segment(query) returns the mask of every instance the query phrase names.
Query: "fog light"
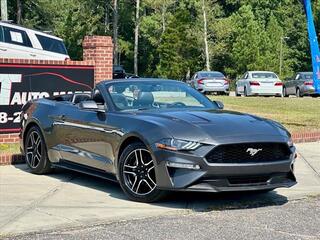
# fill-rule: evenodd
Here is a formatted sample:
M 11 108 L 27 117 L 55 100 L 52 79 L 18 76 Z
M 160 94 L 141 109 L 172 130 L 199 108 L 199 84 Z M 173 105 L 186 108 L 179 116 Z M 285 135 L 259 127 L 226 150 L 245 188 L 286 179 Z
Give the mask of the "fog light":
M 200 166 L 195 164 L 178 163 L 175 162 L 167 162 L 167 165 L 168 167 L 179 168 L 187 169 L 198 170 L 200 169 Z

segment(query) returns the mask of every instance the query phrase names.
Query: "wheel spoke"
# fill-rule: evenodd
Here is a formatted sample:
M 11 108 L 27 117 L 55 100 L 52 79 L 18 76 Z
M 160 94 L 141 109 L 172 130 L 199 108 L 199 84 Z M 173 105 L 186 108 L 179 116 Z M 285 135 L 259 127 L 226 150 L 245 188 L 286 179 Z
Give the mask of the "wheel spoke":
M 153 161 L 152 159 L 147 163 L 144 165 L 146 166 L 150 165 Z
M 26 157 L 29 164 L 31 165 L 31 164 L 33 157 L 33 152 L 28 152 L 27 155 L 27 157 Z M 30 156 L 31 154 L 31 158 Z
M 135 193 L 139 193 L 139 189 L 141 185 L 141 183 L 145 180 L 140 180 L 136 189 Z
M 33 131 L 30 135 L 30 139 L 31 139 L 32 146 L 36 145 L 35 144 L 34 132 Z
M 137 154 L 137 150 L 134 151 L 135 154 L 135 158 L 136 162 L 135 160 L 136 165 L 134 166 L 138 166 L 139 164 L 139 159 Z
M 153 166 L 148 169 L 148 173 L 156 167 Z
M 27 150 L 33 149 L 33 146 L 29 146 L 28 145 Z
M 124 165 L 124 167 L 132 169 L 136 169 L 138 167 L 136 166 Z
M 139 150 L 140 156 L 140 161 L 142 165 L 146 165 L 145 164 L 143 160 L 143 157 L 141 149 Z
M 27 147 L 27 153 L 32 152 L 33 152 L 33 147 Z
M 151 190 L 155 189 L 153 188 L 155 187 L 151 187 L 151 186 L 145 178 L 144 180 L 143 180 L 150 189 Z
M 37 138 L 35 138 L 35 145 L 38 146 L 39 145 L 41 141 L 40 142 L 40 138 L 37 134 Z
M 36 155 L 33 155 L 30 165 L 32 166 L 30 167 L 35 167 L 35 165 Z
M 133 172 L 128 171 L 124 171 L 125 174 L 130 174 L 136 176 L 137 174 Z
M 131 189 L 134 193 L 136 191 L 134 189 L 137 182 L 137 177 L 135 177 L 134 180 L 133 185 L 132 183 Z
M 148 178 L 152 183 L 155 187 L 156 185 L 156 184 L 152 179 L 148 173 Z

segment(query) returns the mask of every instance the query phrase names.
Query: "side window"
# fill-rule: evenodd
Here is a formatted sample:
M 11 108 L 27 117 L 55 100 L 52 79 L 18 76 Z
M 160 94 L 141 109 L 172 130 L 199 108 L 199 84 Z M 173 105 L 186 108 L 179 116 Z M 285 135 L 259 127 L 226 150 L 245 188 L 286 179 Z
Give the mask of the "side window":
M 295 80 L 299 80 L 300 78 L 300 74 L 297 74 Z
M 245 73 L 243 77 L 244 79 L 248 79 L 248 73 Z
M 8 27 L 3 27 L 3 33 L 5 42 L 8 43 L 29 47 L 32 47 L 32 45 L 28 36 L 26 32 L 22 30 L 12 28 Z
M 0 26 L 0 42 L 4 42 L 3 31 L 2 26 Z
M 59 40 L 51 38 L 37 34 L 35 34 L 39 41 L 43 49 L 44 50 L 57 53 L 63 54 L 67 54 L 67 52 L 66 50 L 63 42 Z

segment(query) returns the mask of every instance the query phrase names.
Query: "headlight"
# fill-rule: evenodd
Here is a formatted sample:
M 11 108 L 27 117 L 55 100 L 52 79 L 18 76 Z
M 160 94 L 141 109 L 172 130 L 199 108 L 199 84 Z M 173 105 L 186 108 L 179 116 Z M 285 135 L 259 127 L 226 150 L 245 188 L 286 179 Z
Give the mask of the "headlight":
M 163 139 L 156 143 L 156 147 L 160 149 L 164 149 L 174 151 L 188 151 L 197 149 L 201 144 L 197 142 L 182 140 L 177 139 L 173 139 L 167 138 L 168 139 Z

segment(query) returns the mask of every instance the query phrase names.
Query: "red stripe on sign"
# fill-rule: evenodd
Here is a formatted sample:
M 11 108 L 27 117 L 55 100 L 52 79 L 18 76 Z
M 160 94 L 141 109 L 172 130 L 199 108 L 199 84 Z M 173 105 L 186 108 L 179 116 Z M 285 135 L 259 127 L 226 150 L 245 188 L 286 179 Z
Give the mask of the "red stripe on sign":
M 48 68 L 65 69 L 94 69 L 94 66 L 71 66 L 65 65 L 67 66 L 50 65 L 25 65 L 7 64 L 0 64 L 0 67 L 7 67 L 24 68 L 40 68 L 40 69 L 44 68 Z
M 66 77 L 63 75 L 57 73 L 49 72 L 42 72 L 44 73 L 39 73 L 24 75 L 23 77 L 33 76 L 50 75 L 56 76 L 61 78 L 70 83 L 83 86 L 88 88 L 88 89 L 92 90 L 92 87 L 86 84 L 77 82 L 77 81 L 71 79 Z
M 14 128 L 10 129 L 0 129 L 0 132 L 9 132 L 16 131 L 18 132 L 22 129 L 19 128 Z

